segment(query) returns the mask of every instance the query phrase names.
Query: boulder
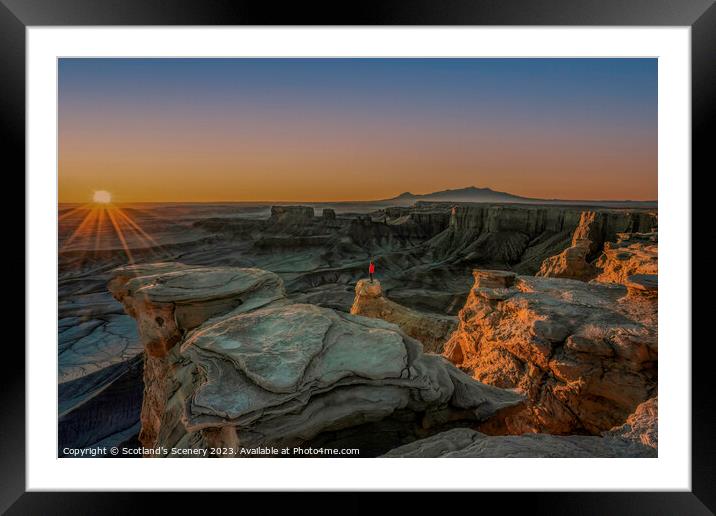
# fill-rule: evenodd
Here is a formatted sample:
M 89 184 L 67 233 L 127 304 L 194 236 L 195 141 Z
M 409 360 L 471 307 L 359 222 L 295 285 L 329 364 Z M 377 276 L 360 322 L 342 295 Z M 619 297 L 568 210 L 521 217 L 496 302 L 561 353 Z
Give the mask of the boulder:
M 624 421 L 637 405 L 655 395 L 657 383 L 657 305 L 654 301 L 634 300 L 626 294 L 624 287 L 598 284 L 565 279 L 516 276 L 513 286 L 498 288 L 481 286 L 491 271 L 476 271 L 476 283 L 459 315 L 459 326 L 445 346 L 445 356 L 482 382 L 504 388 L 516 388 L 530 399 L 524 410 L 507 418 L 508 433 L 543 432 L 555 434 L 588 433 L 596 435 Z M 502 281 L 501 274 L 489 283 Z

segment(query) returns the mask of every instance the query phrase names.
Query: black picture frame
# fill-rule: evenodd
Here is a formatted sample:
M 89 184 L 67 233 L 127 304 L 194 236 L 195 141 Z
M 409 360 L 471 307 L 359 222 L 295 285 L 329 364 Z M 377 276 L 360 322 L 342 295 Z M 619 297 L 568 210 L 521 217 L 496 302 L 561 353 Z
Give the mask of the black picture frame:
M 691 26 L 692 76 L 692 178 L 714 170 L 712 154 L 716 89 L 716 7 L 713 0 L 467 0 L 436 0 L 336 2 L 330 8 L 320 4 L 217 0 L 0 0 L 0 129 L 5 149 L 3 163 L 14 163 L 5 176 L 25 167 L 25 28 L 32 26 L 134 25 L 552 25 L 591 26 Z M 511 513 L 524 508 L 532 513 L 569 514 L 712 514 L 716 509 L 716 445 L 713 403 L 709 382 L 712 374 L 711 338 L 692 345 L 692 492 L 528 493 L 451 495 L 451 505 L 469 496 L 473 510 L 485 509 L 496 495 L 510 500 L 507 506 L 501 499 L 496 507 L 509 507 Z M 51 493 L 25 492 L 25 354 L 17 339 L 5 340 L 0 435 L 0 510 L 9 514 L 81 514 L 126 513 L 149 507 L 156 494 L 63 492 Z M 328 510 L 343 512 L 366 512 L 382 505 L 375 494 L 352 494 L 337 507 L 320 502 Z M 283 496 L 240 494 L 240 510 L 248 510 L 249 505 L 281 502 Z M 181 504 L 184 513 L 196 504 L 207 510 L 205 496 L 173 494 L 171 504 Z M 400 505 L 403 511 L 420 510 L 424 499 L 417 494 Z M 692 320 L 706 319 L 706 307 L 693 304 Z M 19 254 L 26 258 L 18 243 L 13 267 L 19 269 Z M 170 510 L 170 500 L 161 501 L 164 513 Z M 700 257 L 694 255 L 693 270 L 698 270 Z M 23 239 L 17 223 L 15 239 Z M 686 343 L 665 343 L 685 347 Z M 313 495 L 307 504 L 316 504 Z M 26 275 L 32 274 L 26 263 Z M 693 216 L 694 225 L 701 222 Z

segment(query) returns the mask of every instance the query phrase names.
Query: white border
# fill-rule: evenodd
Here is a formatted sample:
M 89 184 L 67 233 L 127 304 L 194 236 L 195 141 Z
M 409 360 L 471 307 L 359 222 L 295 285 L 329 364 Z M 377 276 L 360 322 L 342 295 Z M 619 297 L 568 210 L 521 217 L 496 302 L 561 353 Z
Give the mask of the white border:
M 329 489 L 590 490 L 690 490 L 691 353 L 690 322 L 690 29 L 685 27 L 659 28 L 276 28 L 150 28 L 60 28 L 34 27 L 27 31 L 27 114 L 27 387 L 27 490 L 114 490 Z M 56 243 L 57 204 L 56 181 L 56 60 L 58 56 L 461 56 L 659 57 L 659 151 L 660 265 L 660 391 L 659 459 L 274 459 L 236 460 L 56 459 L 57 300 Z

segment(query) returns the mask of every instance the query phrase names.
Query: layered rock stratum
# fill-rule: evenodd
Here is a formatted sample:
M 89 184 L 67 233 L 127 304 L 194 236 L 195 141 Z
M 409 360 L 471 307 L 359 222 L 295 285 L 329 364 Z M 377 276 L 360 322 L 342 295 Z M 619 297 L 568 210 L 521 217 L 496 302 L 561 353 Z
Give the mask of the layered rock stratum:
M 488 422 L 496 426 L 505 413 L 524 402 L 521 394 L 476 382 L 440 356 L 423 353 L 422 345 L 395 325 L 381 320 L 353 315 L 287 299 L 282 282 L 275 274 L 257 269 L 224 267 L 193 267 L 173 262 L 118 268 L 108 286 L 136 322 L 146 350 L 140 441 L 146 448 L 230 448 L 236 450 L 258 446 L 335 445 L 359 447 L 365 455 L 377 455 L 395 446 L 452 426 Z
M 657 386 L 657 298 L 646 296 L 630 297 L 623 286 L 597 284 L 565 279 L 522 276 L 503 271 L 475 270 L 475 285 L 459 315 L 459 326 L 445 347 L 445 356 L 480 381 L 503 388 L 516 388 L 529 398 L 526 408 L 506 418 L 508 433 L 540 432 L 554 434 L 598 434 L 624 422 L 640 403 L 655 395 Z
M 602 282 L 624 283 L 628 275 L 640 273 L 657 274 L 657 232 L 636 233 L 618 232 L 622 230 L 638 231 L 648 227 L 652 232 L 656 225 L 655 215 L 641 213 L 632 214 L 628 220 L 618 217 L 609 217 L 607 213 L 600 213 L 593 211 L 581 212 L 579 222 L 573 233 L 570 245 L 560 253 L 545 259 L 536 275 L 546 277 L 557 277 L 588 281 L 593 279 Z
M 457 317 L 447 316 L 422 312 L 408 308 L 385 297 L 379 280 L 362 279 L 357 282 L 355 290 L 355 299 L 350 311 L 351 314 L 381 319 L 398 325 L 405 333 L 421 342 L 427 352 L 442 353 L 443 346 L 457 326 Z

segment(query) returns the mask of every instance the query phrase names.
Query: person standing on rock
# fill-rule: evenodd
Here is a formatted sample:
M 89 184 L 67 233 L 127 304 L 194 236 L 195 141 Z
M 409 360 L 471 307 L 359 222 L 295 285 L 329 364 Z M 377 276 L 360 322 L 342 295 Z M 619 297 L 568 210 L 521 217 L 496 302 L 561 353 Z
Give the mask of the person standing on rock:
M 375 271 L 375 266 L 372 258 L 371 258 L 369 266 L 369 271 L 370 283 L 373 283 L 373 278 Z

